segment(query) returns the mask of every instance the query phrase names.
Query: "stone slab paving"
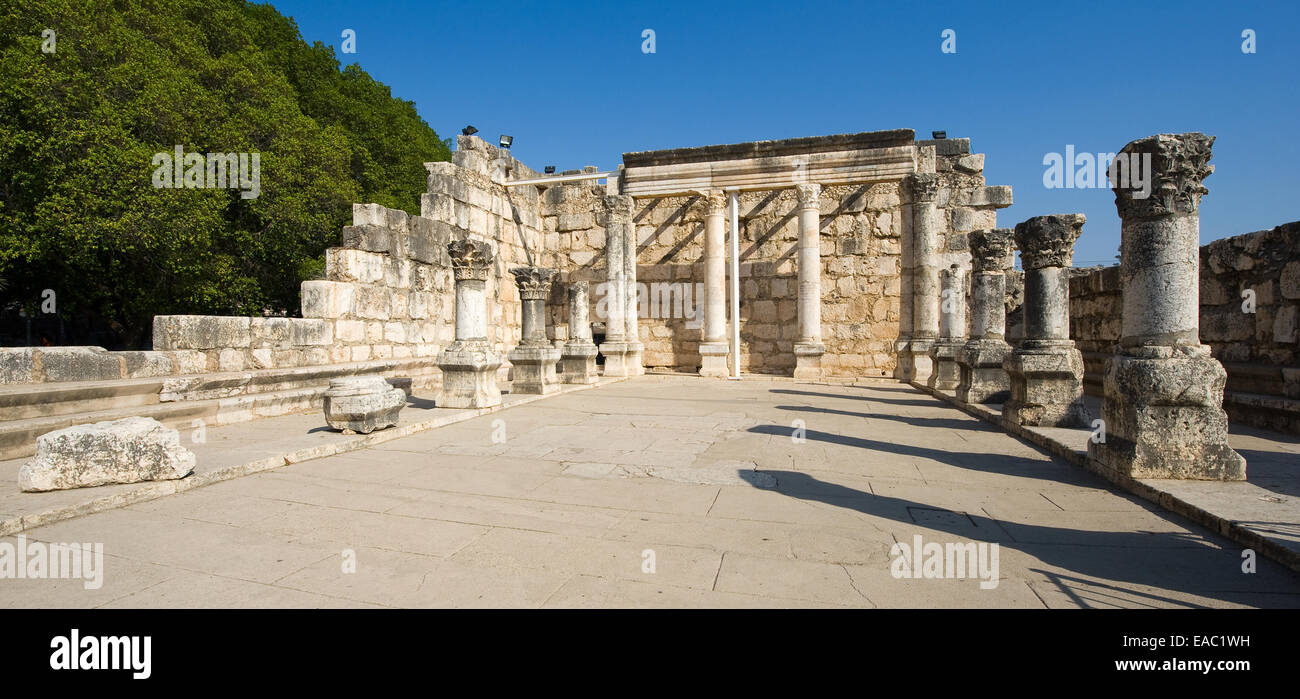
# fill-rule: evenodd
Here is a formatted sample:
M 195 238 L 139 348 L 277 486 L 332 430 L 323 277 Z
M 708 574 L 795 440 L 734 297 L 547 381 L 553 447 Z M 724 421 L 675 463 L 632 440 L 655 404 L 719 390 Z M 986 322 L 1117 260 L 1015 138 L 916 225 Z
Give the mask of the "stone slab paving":
M 1263 557 L 1253 574 L 1242 573 L 1241 546 L 1135 496 L 912 387 L 896 383 L 830 385 L 750 378 L 737 382 L 680 376 L 644 376 L 582 393 L 564 394 L 338 455 L 293 464 L 25 531 L 32 541 L 104 543 L 103 587 L 87 591 L 80 580 L 0 580 L 0 607 L 1128 607 L 1300 607 L 1300 576 Z M 926 542 L 998 544 L 997 586 L 984 590 L 977 579 L 895 578 L 892 545 Z
M 1213 481 L 1166 479 L 1123 479 L 1119 484 L 1122 488 L 1210 528 L 1295 570 L 1300 571 L 1300 438 L 1243 425 L 1229 424 L 1229 445 L 1247 461 L 1246 481 Z M 1001 405 L 971 405 L 960 403 L 951 391 L 924 389 L 929 393 L 956 405 L 966 412 L 1027 438 L 1079 467 L 1096 468 L 1088 459 L 1087 446 L 1093 434 L 1091 429 L 1007 425 L 1001 417 Z M 1101 415 L 1101 399 L 1085 395 L 1085 404 L 1093 417 Z

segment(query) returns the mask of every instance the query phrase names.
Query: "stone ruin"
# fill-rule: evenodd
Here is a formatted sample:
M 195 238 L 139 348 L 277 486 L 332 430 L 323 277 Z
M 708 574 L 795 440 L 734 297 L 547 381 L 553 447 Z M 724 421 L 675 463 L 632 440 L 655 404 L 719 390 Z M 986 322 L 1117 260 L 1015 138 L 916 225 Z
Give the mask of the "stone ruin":
M 547 394 L 560 385 L 667 370 L 717 377 L 743 373 L 784 375 L 803 380 L 889 376 L 978 403 L 1001 404 L 1005 420 L 1026 425 L 1087 426 L 1083 392 L 1103 390 L 1114 442 L 1092 458 L 1117 474 L 1240 479 L 1243 464 L 1222 440 L 1224 377 L 1217 358 L 1294 364 L 1294 347 L 1255 357 L 1241 319 L 1212 320 L 1209 346 L 1199 342 L 1197 291 L 1227 305 L 1232 290 L 1253 283 L 1274 344 L 1295 339 L 1297 254 L 1278 262 L 1280 278 L 1246 282 L 1252 268 L 1210 246 L 1209 265 L 1196 263 L 1196 212 L 1212 140 L 1199 134 L 1163 135 L 1129 144 L 1130 151 L 1152 152 L 1163 189 L 1145 204 L 1116 191 L 1125 236 L 1121 266 L 1089 277 L 1070 271 L 1072 248 L 1085 223 L 1078 213 L 1033 217 L 1010 229 L 997 227 L 997 211 L 1013 203 L 1010 187 L 986 185 L 983 154 L 971 154 L 969 139 L 917 140 L 909 129 L 631 153 L 615 172 L 578 171 L 545 177 L 477 137 L 461 136 L 451 162 L 431 163 L 419 216 L 370 204 L 354 205 L 353 222 L 326 255 L 326 279 L 303 281 L 301 318 L 156 317 L 152 352 L 106 352 L 97 348 L 9 348 L 0 353 L 0 382 L 26 386 L 0 423 L 0 448 L 8 458 L 30 452 L 35 435 L 76 424 L 79 409 L 91 404 L 180 424 L 199 418 L 212 425 L 319 408 L 331 383 L 357 376 L 405 377 L 414 389 L 433 391 L 440 408 L 489 408 L 501 403 L 501 390 Z M 1167 419 L 1194 412 L 1198 431 L 1182 429 L 1175 454 L 1150 437 Z M 1295 415 L 1294 369 L 1276 368 L 1280 411 Z M 62 396 L 68 406 L 38 411 L 39 396 Z M 1004 310 L 1021 300 L 1019 331 L 1013 331 Z M 738 266 L 738 299 L 731 296 L 731 265 Z M 1012 247 L 1020 249 L 1024 270 L 1014 269 Z

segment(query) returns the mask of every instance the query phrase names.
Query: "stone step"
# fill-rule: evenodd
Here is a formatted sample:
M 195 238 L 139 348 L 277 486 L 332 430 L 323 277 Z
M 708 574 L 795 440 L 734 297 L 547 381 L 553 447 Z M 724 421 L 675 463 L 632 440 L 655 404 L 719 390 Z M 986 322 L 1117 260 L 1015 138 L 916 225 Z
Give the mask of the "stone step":
M 194 419 L 202 419 L 208 425 L 230 424 L 266 417 L 320 410 L 330 378 L 376 372 L 389 377 L 411 377 L 414 387 L 426 387 L 436 384 L 439 375 L 433 358 L 383 360 L 345 364 L 152 379 L 53 384 L 28 384 L 3 388 L 0 406 L 11 407 L 13 416 L 0 423 L 0 459 L 17 458 L 34 454 L 36 436 L 70 426 L 134 416 L 152 417 L 176 429 L 192 429 Z M 36 407 L 44 402 L 48 404 L 43 413 Z
M 0 421 L 8 421 L 97 411 L 120 407 L 153 405 L 159 403 L 159 394 L 163 385 L 162 378 L 72 382 L 48 384 L 28 384 L 0 386 Z
M 112 420 L 135 416 L 152 417 L 169 426 L 179 429 L 190 424 L 196 419 L 215 422 L 219 407 L 218 401 L 196 401 L 140 406 L 131 406 L 106 410 L 22 419 L 0 423 L 0 460 L 30 456 L 35 452 L 35 441 L 37 437 L 48 432 L 76 425 Z

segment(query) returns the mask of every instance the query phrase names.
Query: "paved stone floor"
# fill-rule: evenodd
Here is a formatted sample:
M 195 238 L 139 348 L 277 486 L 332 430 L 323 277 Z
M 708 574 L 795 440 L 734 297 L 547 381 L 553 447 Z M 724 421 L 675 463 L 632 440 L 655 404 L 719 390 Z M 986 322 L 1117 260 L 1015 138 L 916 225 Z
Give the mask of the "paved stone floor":
M 1300 576 L 1267 559 L 1257 559 L 1255 574 L 1244 574 L 1240 546 L 1124 493 L 923 393 L 897 383 L 833 386 L 754 378 L 735 383 L 676 376 L 649 376 L 580 393 L 562 395 L 351 453 L 297 464 L 27 531 L 30 540 L 104 543 L 103 587 L 87 591 L 79 580 L 0 580 L 0 607 L 585 607 L 1174 607 L 1300 607 Z M 985 590 L 973 579 L 906 579 L 891 575 L 891 546 L 920 536 L 925 543 L 998 543 L 998 585 Z M 355 560 L 355 572 L 342 572 L 346 560 Z

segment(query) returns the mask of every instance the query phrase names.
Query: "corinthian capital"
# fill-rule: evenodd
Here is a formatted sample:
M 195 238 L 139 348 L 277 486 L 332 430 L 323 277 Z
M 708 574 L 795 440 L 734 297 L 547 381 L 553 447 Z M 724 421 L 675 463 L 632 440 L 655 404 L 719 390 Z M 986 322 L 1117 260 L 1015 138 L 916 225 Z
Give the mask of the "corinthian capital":
M 546 299 L 549 294 L 550 286 L 557 273 L 554 269 L 535 267 L 517 267 L 510 270 L 514 276 L 519 290 L 521 299 L 526 300 Z
M 969 241 L 972 258 L 972 269 L 976 272 L 1000 272 L 1011 266 L 1013 249 L 1013 230 L 1008 228 L 973 230 L 969 235 Z
M 912 202 L 931 202 L 936 198 L 939 187 L 939 180 L 937 175 L 930 173 L 915 173 L 903 179 L 903 187 L 910 195 Z
M 819 208 L 819 199 L 822 189 L 821 185 L 814 183 L 803 183 L 795 186 L 800 208 Z
M 491 246 L 485 242 L 467 239 L 452 242 L 447 246 L 455 280 L 486 280 L 488 271 L 493 261 L 493 254 Z
M 1028 270 L 1050 267 L 1067 267 L 1071 265 L 1073 247 L 1079 236 L 1086 218 L 1083 214 L 1061 214 L 1034 217 L 1015 225 L 1014 238 L 1017 246 L 1021 253 L 1022 268 Z
M 1198 132 L 1178 134 L 1159 134 L 1130 142 L 1120 151 L 1112 165 L 1112 188 L 1116 196 L 1116 207 L 1121 218 L 1150 218 L 1181 213 L 1197 213 L 1201 196 L 1209 192 L 1201 182 L 1215 170 L 1209 162 L 1215 137 Z
M 618 224 L 626 224 L 632 222 L 633 198 L 628 195 L 605 195 L 602 200 L 606 227 Z
M 725 213 L 726 198 L 722 190 L 714 189 L 698 193 L 705 199 L 706 211 L 706 215 L 720 215 Z

